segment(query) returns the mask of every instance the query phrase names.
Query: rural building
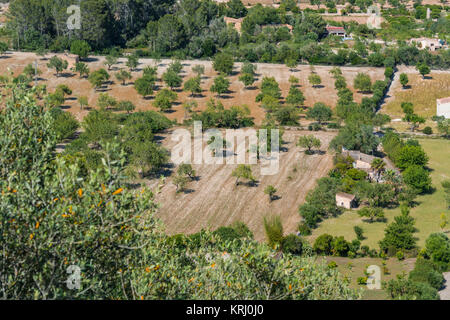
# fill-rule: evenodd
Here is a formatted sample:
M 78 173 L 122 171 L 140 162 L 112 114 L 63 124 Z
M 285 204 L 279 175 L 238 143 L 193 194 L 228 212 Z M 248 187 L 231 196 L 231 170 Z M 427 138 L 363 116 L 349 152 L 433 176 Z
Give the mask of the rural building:
M 432 38 L 425 38 L 421 37 L 423 38 L 414 38 L 410 40 L 410 44 L 415 44 L 420 48 L 424 49 L 428 49 L 430 51 L 435 51 L 443 48 L 445 44 L 445 41 L 443 40 Z
M 371 165 L 374 159 L 378 158 L 371 155 L 365 154 L 359 151 L 353 150 L 347 150 L 343 148 L 341 153 L 345 156 L 350 156 L 353 160 L 353 168 L 361 170 L 367 172 L 369 179 L 380 183 L 384 182 L 382 175 L 378 174 L 377 172 L 373 170 Z M 400 172 L 398 170 L 389 159 L 385 157 L 383 160 L 386 164 L 385 169 L 393 170 L 398 173 Z
M 444 98 L 435 100 L 437 101 L 437 110 L 436 115 L 439 116 L 443 116 L 447 119 L 449 119 L 450 117 L 450 97 L 448 97 Z
M 224 17 L 224 20 L 227 25 L 230 24 L 240 33 L 241 29 L 241 25 L 242 25 L 243 18 L 239 18 L 239 19 L 228 17 Z
M 335 35 L 343 38 L 347 38 L 347 35 L 344 28 L 343 27 L 327 26 L 326 28 L 328 35 Z
M 351 208 L 355 207 L 355 195 L 340 192 L 336 194 L 336 205 L 339 207 L 343 207 L 347 209 L 351 209 Z

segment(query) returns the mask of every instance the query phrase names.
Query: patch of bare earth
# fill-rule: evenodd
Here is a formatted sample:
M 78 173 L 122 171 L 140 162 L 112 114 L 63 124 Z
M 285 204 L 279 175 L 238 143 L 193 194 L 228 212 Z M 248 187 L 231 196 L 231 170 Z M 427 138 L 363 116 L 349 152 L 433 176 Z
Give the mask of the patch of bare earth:
M 329 66 L 315 66 L 312 70 L 310 66 L 300 65 L 293 71 L 283 65 L 257 63 L 257 80 L 253 89 L 246 89 L 238 79 L 241 63 L 236 63 L 233 75 L 229 77 L 231 83 L 230 92 L 219 98 L 226 108 L 237 105 L 248 105 L 257 125 L 262 123 L 266 113 L 255 100 L 260 88 L 263 76 L 275 77 L 281 88 L 283 97 L 287 96 L 290 86 L 288 79 L 292 74 L 300 79 L 299 87 L 306 97 L 305 106 L 309 107 L 320 101 L 332 107 L 337 104 L 337 92 L 334 88 L 334 80 L 328 72 L 333 68 Z M 50 93 L 60 84 L 66 84 L 73 90 L 73 94 L 67 99 L 63 108 L 82 119 L 89 111 L 81 109 L 75 97 L 87 95 L 90 108 L 95 108 L 99 94 L 105 92 L 119 100 L 130 100 L 135 104 L 138 110 L 158 110 L 153 107 L 154 95 L 145 99 L 138 94 L 133 86 L 133 81 L 142 75 L 142 69 L 146 66 L 156 64 L 152 59 L 140 59 L 140 63 L 136 71 L 132 72 L 133 79 L 124 86 L 116 80 L 114 74 L 120 69 L 128 69 L 125 65 L 126 60 L 122 59 L 109 71 L 111 84 L 100 91 L 95 91 L 87 79 L 80 79 L 78 75 L 69 71 L 64 76 L 56 77 L 54 71 L 47 68 L 48 61 L 39 59 L 34 53 L 14 52 L 0 60 L 0 73 L 5 73 L 9 67 L 17 76 L 26 65 L 37 60 L 42 73 L 39 83 L 46 83 Z M 208 101 L 212 98 L 218 98 L 209 90 L 217 74 L 213 69 L 210 61 L 192 60 L 183 62 L 183 82 L 196 75 L 191 70 L 194 65 L 204 65 L 205 71 L 201 86 L 203 90 L 202 94 L 191 98 L 190 93 L 177 90 L 178 98 L 171 112 L 165 115 L 171 119 L 176 119 L 181 123 L 184 118 L 183 102 L 194 100 L 198 103 L 198 110 L 204 110 Z M 343 74 L 347 81 L 348 85 L 354 93 L 355 101 L 360 102 L 365 95 L 352 88 L 354 79 L 359 72 L 369 74 L 372 81 L 384 79 L 384 69 L 367 67 L 341 67 Z M 87 63 L 91 71 L 104 68 L 104 57 L 90 57 L 91 61 Z M 308 81 L 308 77 L 312 72 L 318 73 L 322 80 L 322 85 L 314 89 Z M 160 78 L 171 60 L 162 60 L 158 67 L 158 74 Z M 166 85 L 159 79 L 156 85 L 158 91 Z M 50 53 L 47 57 L 51 57 Z
M 187 192 L 176 193 L 176 188 L 172 181 L 173 174 L 166 181 L 156 199 L 161 205 L 158 214 L 170 234 L 199 232 L 202 228 L 214 230 L 218 227 L 228 225 L 235 221 L 244 221 L 254 233 L 257 240 L 264 240 L 263 217 L 270 214 L 280 214 L 286 234 L 295 232 L 300 218 L 298 211 L 299 205 L 303 203 L 308 191 L 314 187 L 318 178 L 325 176 L 332 167 L 332 155 L 327 153 L 317 154 L 309 156 L 305 155 L 302 149 L 295 146 L 299 136 L 312 133 L 292 130 L 287 130 L 284 135 L 286 152 L 281 152 L 279 170 L 277 174 L 270 176 L 262 176 L 260 172 L 260 164 L 252 165 L 252 171 L 258 182 L 256 186 L 241 185 L 235 186 L 235 178 L 231 176 L 232 172 L 237 165 L 219 164 L 213 164 L 193 165 L 199 180 L 188 183 Z M 329 143 L 336 133 L 330 132 L 313 132 L 322 142 L 321 150 L 327 150 Z M 278 199 L 271 202 L 263 190 L 269 185 L 273 185 L 277 190 Z M 176 142 L 171 141 L 169 132 L 162 143 L 170 150 Z M 157 182 L 153 180 L 149 185 L 155 187 Z

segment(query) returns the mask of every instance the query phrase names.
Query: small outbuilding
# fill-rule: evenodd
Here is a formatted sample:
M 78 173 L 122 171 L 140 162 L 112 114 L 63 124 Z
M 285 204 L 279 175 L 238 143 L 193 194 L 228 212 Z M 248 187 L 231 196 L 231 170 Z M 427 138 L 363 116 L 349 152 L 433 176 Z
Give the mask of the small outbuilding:
M 437 110 L 436 115 L 439 116 L 443 116 L 447 119 L 450 119 L 450 97 L 445 97 L 447 98 L 437 99 Z
M 343 207 L 347 209 L 351 209 L 351 208 L 355 207 L 355 195 L 350 194 L 341 192 L 340 192 L 336 194 L 336 205 L 339 207 Z

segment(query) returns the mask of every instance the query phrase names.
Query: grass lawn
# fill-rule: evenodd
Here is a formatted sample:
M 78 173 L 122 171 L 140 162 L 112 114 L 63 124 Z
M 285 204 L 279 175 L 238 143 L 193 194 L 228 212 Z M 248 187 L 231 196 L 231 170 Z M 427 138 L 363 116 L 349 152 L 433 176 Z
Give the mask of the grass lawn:
M 371 265 L 378 265 L 382 271 L 382 259 L 378 258 L 362 258 L 354 259 L 339 257 L 321 257 L 317 259 L 326 259 L 327 264 L 331 261 L 335 261 L 341 274 L 349 279 L 351 288 L 360 289 L 362 290 L 362 299 L 369 300 L 377 300 L 388 299 L 387 293 L 383 290 L 370 290 L 364 285 L 357 285 L 357 278 L 360 277 L 365 276 L 364 271 Z M 408 273 L 414 268 L 415 259 L 407 259 L 400 261 L 395 258 L 386 259 L 386 266 L 389 272 L 388 274 L 381 273 L 381 281 L 388 281 L 396 278 L 396 276 L 404 273 Z
M 433 73 L 429 76 L 433 79 L 424 79 L 418 74 L 408 74 L 410 88 L 406 89 L 402 89 L 401 86 L 394 92 L 395 99 L 382 108 L 381 112 L 388 114 L 393 118 L 400 118 L 404 116 L 401 107 L 401 102 L 410 102 L 414 104 L 414 109 L 417 114 L 424 117 L 429 118 L 436 114 L 436 99 L 450 96 L 450 74 L 446 73 Z
M 430 158 L 429 164 L 433 185 L 436 190 L 431 194 L 418 196 L 416 200 L 419 204 L 411 210 L 411 216 L 415 218 L 416 222 L 418 245 L 422 247 L 427 237 L 432 233 L 441 231 L 439 226 L 441 213 L 446 213 L 450 220 L 450 213 L 446 208 L 444 193 L 441 182 L 446 179 L 450 179 L 450 140 L 438 139 L 419 139 L 420 143 Z M 348 211 L 336 218 L 324 220 L 308 239 L 312 242 L 321 234 L 326 233 L 336 236 L 344 236 L 346 240 L 350 241 L 356 238 L 353 228 L 356 224 L 363 228 L 366 239 L 362 241 L 362 245 L 367 245 L 371 248 L 379 249 L 378 243 L 384 236 L 384 230 L 387 224 L 378 222 L 372 223 L 363 222 L 355 210 Z M 394 218 L 393 217 L 400 214 L 399 208 L 385 211 L 385 215 L 389 224 Z

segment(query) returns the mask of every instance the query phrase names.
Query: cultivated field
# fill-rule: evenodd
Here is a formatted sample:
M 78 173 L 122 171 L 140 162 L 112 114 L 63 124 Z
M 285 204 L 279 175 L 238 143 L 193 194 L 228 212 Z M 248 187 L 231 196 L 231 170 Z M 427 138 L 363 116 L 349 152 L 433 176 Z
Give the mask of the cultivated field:
M 280 214 L 286 233 L 295 232 L 299 221 L 298 207 L 304 200 L 307 192 L 314 187 L 317 179 L 326 175 L 332 167 L 332 155 L 327 153 L 316 154 L 309 156 L 305 155 L 301 148 L 294 146 L 299 136 L 312 133 L 301 131 L 287 130 L 283 137 L 286 143 L 282 146 L 288 150 L 281 153 L 279 171 L 275 176 L 261 176 L 259 165 L 252 165 L 252 171 L 257 181 L 257 186 L 235 185 L 235 179 L 231 174 L 236 165 L 228 165 L 224 164 L 216 165 L 211 164 L 193 165 L 198 179 L 188 183 L 187 192 L 176 193 L 176 188 L 172 181 L 173 175 L 167 179 L 156 199 L 161 205 L 158 215 L 163 221 L 169 233 L 193 233 L 205 228 L 215 229 L 220 226 L 226 226 L 235 221 L 244 221 L 254 233 L 257 240 L 264 240 L 263 217 L 269 214 Z M 313 133 L 322 141 L 322 150 L 326 150 L 331 139 L 336 135 L 332 132 Z M 278 190 L 276 194 L 279 198 L 271 202 L 263 190 L 269 185 L 273 185 Z M 170 132 L 164 135 L 163 144 L 170 150 L 177 143 L 171 141 Z M 155 187 L 159 182 L 152 180 L 150 186 Z
M 264 76 L 273 76 L 278 81 L 284 97 L 288 94 L 290 85 L 288 81 L 291 74 L 300 79 L 299 87 L 306 97 L 305 106 L 309 107 L 318 101 L 334 107 L 337 100 L 337 93 L 334 87 L 334 80 L 329 73 L 332 67 L 324 66 L 316 66 L 311 70 L 311 66 L 299 65 L 296 70 L 292 72 L 286 66 L 277 64 L 257 64 L 257 74 L 258 80 L 252 89 L 245 89 L 243 84 L 238 80 L 241 63 L 235 63 L 235 73 L 229 77 L 231 83 L 230 92 L 220 99 L 226 108 L 235 105 L 248 105 L 256 124 L 260 124 L 264 118 L 265 112 L 254 99 L 259 92 L 261 81 Z M 80 79 L 78 75 L 69 71 L 66 75 L 58 77 L 54 76 L 54 71 L 47 68 L 47 60 L 38 60 L 39 66 L 42 72 L 40 83 L 45 82 L 51 93 L 58 84 L 66 84 L 73 90 L 73 94 L 66 102 L 64 108 L 82 119 L 89 110 L 81 110 L 76 100 L 76 96 L 87 96 L 89 100 L 89 106 L 94 109 L 100 92 L 95 92 L 87 79 Z M 184 117 L 182 103 L 189 100 L 196 100 L 199 106 L 198 110 L 204 109 L 208 100 L 215 97 L 209 90 L 217 73 L 213 70 L 211 61 L 192 60 L 194 61 L 183 61 L 184 66 L 182 75 L 184 81 L 193 76 L 191 69 L 195 65 L 200 64 L 205 66 L 205 74 L 202 80 L 203 93 L 195 98 L 190 97 L 190 93 L 178 90 L 178 100 L 171 113 L 166 113 L 167 117 L 182 122 Z M 119 63 L 109 71 L 112 83 L 105 92 L 119 100 L 130 100 L 137 106 L 137 110 L 148 110 L 155 109 L 152 105 L 154 97 L 144 99 L 138 95 L 133 86 L 133 79 L 129 82 L 124 86 L 117 82 L 113 74 L 122 68 L 126 68 L 124 59 L 120 59 Z M 34 53 L 22 53 L 14 52 L 0 60 L 0 74 L 5 73 L 8 67 L 17 74 L 21 72 L 25 66 L 39 58 Z M 353 82 L 358 72 L 369 74 L 373 81 L 384 79 L 384 68 L 356 67 L 342 67 L 343 74 L 349 87 L 353 87 Z M 141 59 L 137 70 L 132 73 L 134 80 L 142 75 L 142 69 L 148 65 L 154 65 L 154 61 L 150 59 Z M 87 63 L 91 71 L 103 68 L 104 57 L 90 57 L 91 61 Z M 313 88 L 308 81 L 308 77 L 314 70 L 322 79 L 322 85 L 318 88 Z M 170 62 L 170 60 L 164 60 L 159 64 L 158 75 L 162 75 Z M 360 102 L 365 95 L 352 89 L 354 93 L 355 101 Z M 157 91 L 165 85 L 159 80 Z
M 436 99 L 450 96 L 450 71 L 432 70 L 431 74 L 427 75 L 424 80 L 414 67 L 399 66 L 389 91 L 385 102 L 381 109 L 381 112 L 390 115 L 392 119 L 391 126 L 400 131 L 408 131 L 409 127 L 407 123 L 401 121 L 404 115 L 401 108 L 401 102 L 410 102 L 414 104 L 414 109 L 417 114 L 426 118 L 426 123 L 421 125 L 419 129 L 423 129 L 426 126 L 430 126 L 434 129 L 436 126 L 435 122 L 431 121 L 431 117 L 436 115 Z M 401 72 L 408 75 L 409 82 L 407 87 L 403 88 L 399 80 Z
M 441 139 L 421 139 L 419 140 L 425 151 L 430 158 L 429 165 L 433 187 L 436 189 L 434 193 L 418 196 L 417 200 L 418 204 L 416 207 L 411 209 L 410 215 L 416 219 L 416 227 L 418 231 L 415 235 L 418 239 L 418 245 L 423 246 L 427 237 L 434 232 L 440 232 L 440 215 L 445 212 L 450 219 L 446 206 L 444 191 L 441 182 L 446 179 L 450 179 L 450 141 Z M 344 236 L 347 240 L 351 240 L 355 238 L 353 227 L 356 225 L 363 227 L 366 239 L 362 241 L 362 245 L 367 245 L 378 250 L 378 243 L 384 236 L 384 230 L 387 224 L 380 222 L 369 223 L 363 222 L 355 210 L 347 212 L 336 218 L 326 220 L 321 223 L 319 228 L 315 229 L 310 239 L 312 241 L 318 236 L 324 233 L 328 233 L 335 236 Z M 389 223 L 393 221 L 393 217 L 400 214 L 399 208 L 392 210 L 385 210 L 385 215 Z

